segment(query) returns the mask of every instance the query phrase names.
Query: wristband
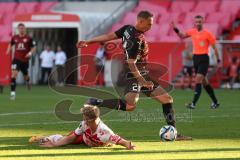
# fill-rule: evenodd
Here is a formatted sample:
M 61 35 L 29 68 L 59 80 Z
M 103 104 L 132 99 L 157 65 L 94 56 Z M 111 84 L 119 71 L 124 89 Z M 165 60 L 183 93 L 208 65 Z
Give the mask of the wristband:
M 172 29 L 178 34 L 179 33 L 179 29 L 175 27 Z

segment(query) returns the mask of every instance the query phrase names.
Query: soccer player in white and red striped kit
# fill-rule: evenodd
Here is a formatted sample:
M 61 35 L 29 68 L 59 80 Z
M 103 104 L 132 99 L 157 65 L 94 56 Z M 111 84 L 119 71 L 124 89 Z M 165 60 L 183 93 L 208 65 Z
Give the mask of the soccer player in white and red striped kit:
M 84 144 L 91 147 L 94 147 L 109 146 L 113 144 L 120 145 L 126 148 L 126 149 L 133 150 L 135 146 L 133 145 L 131 141 L 128 141 L 124 139 L 118 135 L 113 132 L 107 125 L 103 123 L 99 117 L 100 113 L 100 111 L 98 107 L 90 105 L 85 105 L 82 109 L 81 107 L 81 112 L 83 115 L 83 121 L 81 121 L 79 127 L 78 127 L 73 131 L 69 134 L 65 136 L 63 136 L 59 134 L 42 137 L 32 136 L 29 140 L 30 143 L 34 142 L 38 142 L 41 147 L 54 147 L 63 146 L 69 144 Z

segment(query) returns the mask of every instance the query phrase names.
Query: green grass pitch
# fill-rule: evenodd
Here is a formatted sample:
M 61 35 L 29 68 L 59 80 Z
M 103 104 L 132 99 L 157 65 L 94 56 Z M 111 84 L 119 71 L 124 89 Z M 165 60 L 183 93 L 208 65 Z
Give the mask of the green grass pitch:
M 216 110 L 210 110 L 211 101 L 204 91 L 196 108 L 192 113 L 184 107 L 185 103 L 191 100 L 193 92 L 191 91 L 175 90 L 171 93 L 174 98 L 174 105 L 176 110 L 178 123 L 177 122 L 178 132 L 194 137 L 194 141 L 170 142 L 160 142 L 158 134 L 160 129 L 165 123 L 161 116 L 161 105 L 154 101 L 149 99 L 144 99 L 139 101 L 137 109 L 133 112 L 129 113 L 118 111 L 113 111 L 102 117 L 103 121 L 118 134 L 127 139 L 132 140 L 137 147 L 135 151 L 130 151 L 126 150 L 120 146 L 93 148 L 89 148 L 81 145 L 73 145 L 56 148 L 47 149 L 28 144 L 28 138 L 33 135 L 46 135 L 58 133 L 63 134 L 67 134 L 78 126 L 78 122 L 66 122 L 59 119 L 55 116 L 54 111 L 55 104 L 62 99 L 73 99 L 74 101 L 72 108 L 72 113 L 77 113 L 80 105 L 87 99 L 83 97 L 62 95 L 52 91 L 47 87 L 41 87 L 33 86 L 32 91 L 27 91 L 24 86 L 17 87 L 17 97 L 16 101 L 9 101 L 9 88 L 4 88 L 4 93 L 0 95 L 0 160 L 14 159 L 31 160 L 29 159 L 44 160 L 107 160 L 152 160 L 161 159 L 165 160 L 170 159 L 196 159 L 200 160 L 205 159 L 240 159 L 240 90 L 216 90 L 217 97 L 220 99 L 221 107 Z

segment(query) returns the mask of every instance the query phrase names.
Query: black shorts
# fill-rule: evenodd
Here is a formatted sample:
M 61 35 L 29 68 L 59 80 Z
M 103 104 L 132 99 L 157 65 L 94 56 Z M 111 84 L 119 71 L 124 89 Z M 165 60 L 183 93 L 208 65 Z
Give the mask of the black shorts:
M 126 85 L 124 92 L 124 96 L 125 95 L 130 92 L 138 93 L 142 93 L 149 97 L 150 97 L 151 92 L 158 87 L 159 87 L 159 84 L 153 80 L 148 76 L 146 75 L 147 76 L 142 76 L 146 79 L 144 80 L 151 81 L 155 84 L 154 85 L 153 89 L 149 89 L 145 87 L 141 87 L 138 82 L 137 79 L 133 78 L 127 78 Z
M 184 66 L 183 69 L 182 73 L 184 74 L 182 75 L 188 76 L 186 75 L 192 76 L 193 68 L 194 67 Z
M 207 72 L 208 72 L 209 62 L 209 58 L 208 54 L 203 54 L 205 55 L 194 55 L 193 58 L 194 67 L 196 74 L 202 74 L 202 75 L 206 76 Z
M 28 75 L 28 71 L 29 63 L 27 62 L 23 62 L 16 59 L 13 59 L 11 69 L 14 70 L 20 71 L 24 74 L 22 75 Z

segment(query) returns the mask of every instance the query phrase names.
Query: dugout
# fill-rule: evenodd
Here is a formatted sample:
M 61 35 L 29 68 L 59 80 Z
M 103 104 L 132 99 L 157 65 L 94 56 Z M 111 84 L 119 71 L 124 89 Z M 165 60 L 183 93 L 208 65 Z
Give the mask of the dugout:
M 20 23 L 24 23 L 26 27 L 28 33 L 37 43 L 37 54 L 31 59 L 30 63 L 29 72 L 32 80 L 35 85 L 38 82 L 40 74 L 39 56 L 43 49 L 45 44 L 49 44 L 55 52 L 57 45 L 61 45 L 63 49 L 66 53 L 68 59 L 78 55 L 79 54 L 76 45 L 77 42 L 80 37 L 80 18 L 76 15 L 71 14 L 53 13 L 37 13 L 35 14 L 25 14 L 16 16 L 16 17 L 13 23 L 13 30 L 15 31 L 18 24 Z M 66 80 L 68 84 L 76 84 L 78 77 L 78 70 L 75 70 Z M 71 65 L 78 66 L 78 60 L 76 59 Z M 67 73 L 71 72 L 69 66 L 66 66 L 65 71 Z

